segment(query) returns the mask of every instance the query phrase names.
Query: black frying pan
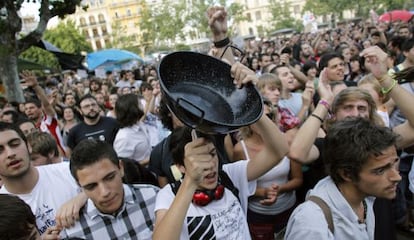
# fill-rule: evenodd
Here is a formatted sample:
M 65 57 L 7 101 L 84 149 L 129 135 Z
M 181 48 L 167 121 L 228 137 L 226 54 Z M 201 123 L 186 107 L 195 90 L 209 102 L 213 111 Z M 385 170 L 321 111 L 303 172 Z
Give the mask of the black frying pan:
M 251 83 L 239 89 L 234 85 L 230 73 L 231 66 L 211 56 L 193 52 L 174 52 L 164 57 L 161 62 L 158 69 L 161 88 L 166 98 L 166 103 L 170 110 L 185 124 L 202 132 L 211 134 L 220 133 L 224 134 L 236 130 L 241 127 L 252 124 L 259 119 L 263 111 L 263 105 L 261 97 L 256 88 Z

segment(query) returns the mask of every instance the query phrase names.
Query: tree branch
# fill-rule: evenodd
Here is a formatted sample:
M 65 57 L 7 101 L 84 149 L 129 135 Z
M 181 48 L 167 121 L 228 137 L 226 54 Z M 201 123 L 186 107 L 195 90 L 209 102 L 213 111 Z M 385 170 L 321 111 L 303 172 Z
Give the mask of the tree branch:
M 5 1 L 5 5 L 7 12 L 7 23 L 8 29 L 10 33 L 15 34 L 20 31 L 22 26 L 22 22 L 20 18 L 17 13 L 17 12 L 20 8 L 21 4 L 16 6 L 13 0 L 7 0 Z

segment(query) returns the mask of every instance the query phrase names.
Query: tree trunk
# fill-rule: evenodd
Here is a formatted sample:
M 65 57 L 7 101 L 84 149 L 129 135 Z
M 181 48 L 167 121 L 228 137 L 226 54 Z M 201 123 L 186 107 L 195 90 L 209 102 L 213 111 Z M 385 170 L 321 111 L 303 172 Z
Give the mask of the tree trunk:
M 20 85 L 19 76 L 18 78 L 17 61 L 17 56 L 10 56 L 5 55 L 7 56 L 0 56 L 0 74 L 3 85 L 5 87 L 7 100 L 10 102 L 15 101 L 21 103 L 25 101 L 22 89 Z

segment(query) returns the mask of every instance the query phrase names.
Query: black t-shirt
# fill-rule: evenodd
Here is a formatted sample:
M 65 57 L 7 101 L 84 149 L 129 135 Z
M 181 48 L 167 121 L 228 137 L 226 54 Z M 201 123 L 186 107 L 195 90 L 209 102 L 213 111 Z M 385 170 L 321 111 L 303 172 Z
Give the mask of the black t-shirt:
M 112 145 L 113 145 L 114 140 L 119 129 L 119 123 L 114 119 L 109 117 L 105 117 L 101 116 L 97 124 L 93 125 L 88 125 L 83 122 L 81 122 L 75 126 L 70 130 L 68 134 L 67 145 L 69 148 L 73 150 L 77 144 L 81 141 L 85 139 L 94 139 L 104 141 Z
M 173 163 L 173 161 L 171 153 L 169 148 L 170 140 L 171 135 L 170 135 L 164 139 L 153 148 L 151 152 L 149 164 L 148 168 L 158 176 L 165 177 L 167 178 L 169 183 L 171 183 L 175 182 L 175 180 L 170 168 L 170 167 Z

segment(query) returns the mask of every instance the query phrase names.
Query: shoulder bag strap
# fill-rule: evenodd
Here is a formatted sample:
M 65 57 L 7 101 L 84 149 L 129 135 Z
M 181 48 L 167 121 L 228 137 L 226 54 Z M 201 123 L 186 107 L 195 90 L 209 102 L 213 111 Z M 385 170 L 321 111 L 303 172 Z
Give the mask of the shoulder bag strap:
M 315 196 L 310 196 L 306 199 L 313 202 L 319 206 L 322 210 L 326 220 L 327 221 L 329 230 L 333 233 L 334 233 L 334 227 L 332 213 L 329 206 L 327 204 L 324 200 L 319 197 Z

